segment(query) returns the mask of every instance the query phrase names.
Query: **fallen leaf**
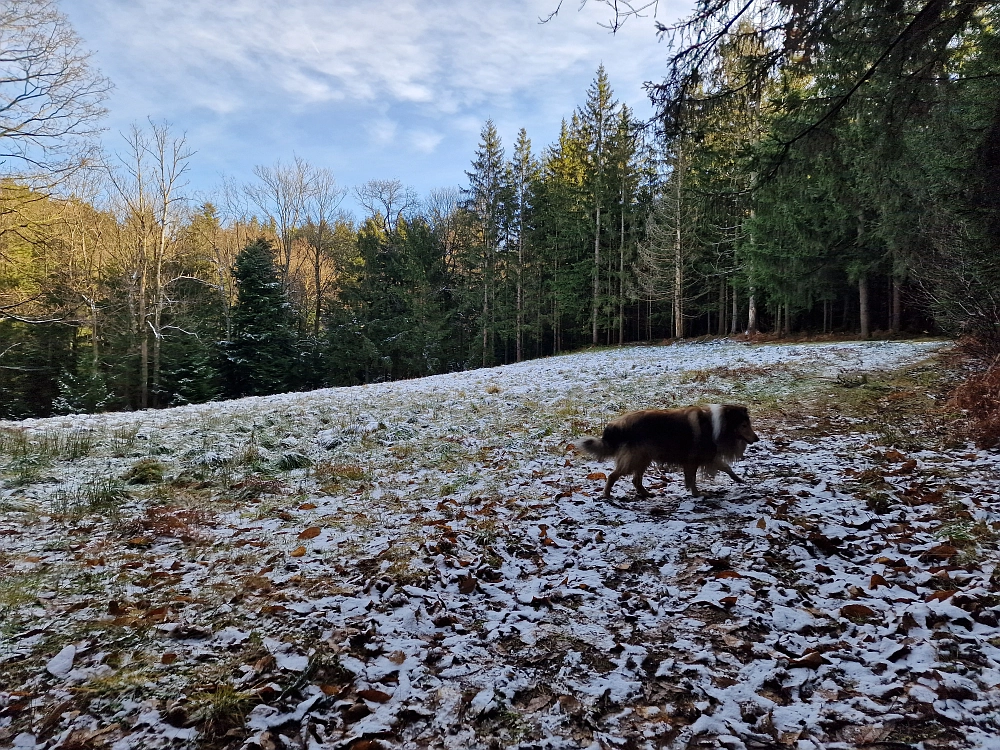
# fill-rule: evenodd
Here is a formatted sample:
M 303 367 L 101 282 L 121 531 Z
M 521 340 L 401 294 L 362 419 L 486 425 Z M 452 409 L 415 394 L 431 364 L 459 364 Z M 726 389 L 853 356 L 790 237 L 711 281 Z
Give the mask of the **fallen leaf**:
M 720 599 L 720 604 L 724 607 L 730 607 L 736 604 L 737 600 L 737 596 L 727 596 Z
M 318 507 L 316 504 L 309 502 L 302 504 L 298 506 L 297 510 L 310 510 L 315 509 Z
M 304 556 L 306 552 L 306 548 L 300 545 L 295 549 L 288 554 L 292 557 L 300 557 Z
M 602 472 L 592 472 L 586 476 L 586 479 L 591 480 L 607 480 L 607 475 Z
M 583 704 L 575 697 L 567 695 L 558 696 L 558 703 L 563 712 L 569 715 L 574 715 L 580 713 L 583 709 Z
M 298 536 L 299 539 L 312 539 L 318 536 L 321 532 L 321 528 L 317 526 L 312 526 L 314 527 L 309 527 L 303 530 Z
M 813 651 L 806 654 L 801 658 L 792 660 L 788 663 L 789 668 L 797 668 L 818 669 L 821 665 L 831 663 L 822 654 L 816 651 Z
M 718 579 L 723 579 L 744 578 L 741 574 L 736 571 L 730 570 L 723 570 L 715 572 L 714 576 Z
M 956 590 L 938 590 L 940 591 L 935 591 L 928 595 L 924 600 L 928 602 L 933 601 L 945 601 L 959 592 Z
M 900 465 L 900 467 L 895 470 L 887 473 L 888 475 L 895 476 L 905 475 L 913 472 L 917 466 L 917 461 L 914 459 L 909 459 Z
M 391 695 L 380 690 L 373 689 L 358 690 L 358 695 L 362 698 L 366 700 L 378 703 L 385 703 L 391 700 Z
M 463 594 L 469 594 L 475 591 L 479 581 L 471 574 L 467 576 L 460 576 L 458 579 L 458 584 L 459 592 Z
M 166 652 L 162 654 L 160 662 L 163 664 L 168 665 L 173 663 L 177 660 L 178 656 L 175 652 Z
M 761 529 L 765 529 L 767 528 L 767 524 L 765 519 L 764 518 L 760 518 L 757 522 L 756 524 L 757 528 Z
M 921 557 L 932 559 L 948 559 L 958 554 L 958 549 L 952 545 L 946 544 L 942 544 L 932 548 L 921 555 Z
M 868 606 L 857 604 L 848 604 L 841 607 L 840 612 L 841 616 L 851 619 L 867 619 L 875 616 L 875 611 Z
M 889 587 L 889 584 L 884 577 L 879 574 L 873 574 L 871 578 L 869 589 L 874 590 L 880 587 L 880 586 Z
M 406 655 L 403 651 L 399 650 L 392 653 L 388 656 L 389 661 L 395 664 L 399 665 L 404 663 L 406 659 Z

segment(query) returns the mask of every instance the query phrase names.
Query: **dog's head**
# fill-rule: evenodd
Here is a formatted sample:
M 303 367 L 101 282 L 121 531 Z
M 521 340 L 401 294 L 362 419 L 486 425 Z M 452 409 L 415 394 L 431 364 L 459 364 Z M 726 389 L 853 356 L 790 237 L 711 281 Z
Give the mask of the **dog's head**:
M 741 405 L 725 405 L 724 410 L 725 416 L 726 430 L 738 443 L 742 443 L 741 450 L 746 445 L 755 443 L 760 439 L 752 429 L 748 408 Z

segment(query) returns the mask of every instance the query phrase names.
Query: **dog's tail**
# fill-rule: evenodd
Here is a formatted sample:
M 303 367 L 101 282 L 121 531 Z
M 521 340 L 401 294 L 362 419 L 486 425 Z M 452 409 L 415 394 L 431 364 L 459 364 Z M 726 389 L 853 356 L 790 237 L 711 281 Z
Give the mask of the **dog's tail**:
M 605 459 L 615 455 L 621 446 L 622 442 L 618 429 L 613 425 L 609 425 L 604 431 L 602 438 L 586 437 L 579 442 L 580 448 L 592 456 L 599 459 Z

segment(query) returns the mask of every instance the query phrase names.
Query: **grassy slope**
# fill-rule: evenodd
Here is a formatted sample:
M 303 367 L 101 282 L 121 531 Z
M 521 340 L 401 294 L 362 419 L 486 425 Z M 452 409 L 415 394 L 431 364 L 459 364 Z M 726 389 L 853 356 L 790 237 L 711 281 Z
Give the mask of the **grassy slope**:
M 870 708 L 859 698 L 879 667 L 852 671 L 850 655 L 875 637 L 935 643 L 920 670 L 993 670 L 996 635 L 976 634 L 977 658 L 964 654 L 972 630 L 995 626 L 995 514 L 990 462 L 951 443 L 950 368 L 934 359 L 888 373 L 818 374 L 802 359 L 788 365 L 725 365 L 659 372 L 644 359 L 636 377 L 614 368 L 579 379 L 551 396 L 504 371 L 483 371 L 431 387 L 413 384 L 163 413 L 5 427 L 0 437 L 6 491 L 1 495 L 0 684 L 21 688 L 0 694 L 0 742 L 22 732 L 98 745 L 129 736 L 142 747 L 174 739 L 221 747 L 307 735 L 327 741 L 416 746 L 451 736 L 455 747 L 503 745 L 554 735 L 582 746 L 607 735 L 640 746 L 695 743 L 722 733 L 786 743 L 798 740 L 964 743 L 952 720 L 920 703 L 914 668 Z M 698 505 L 682 499 L 677 476 L 652 477 L 660 496 L 649 503 L 598 503 L 601 466 L 581 459 L 568 445 L 623 410 L 647 405 L 653 392 L 661 403 L 723 400 L 749 403 L 766 443 L 745 469 L 752 482 L 736 491 L 718 481 L 716 498 Z M 882 616 L 906 622 L 869 584 L 876 573 L 890 586 L 936 604 L 935 592 L 969 590 L 970 629 L 955 613 L 886 635 L 873 624 Z M 986 710 L 942 678 L 930 689 L 970 702 L 962 716 L 990 733 Z M 69 643 L 75 646 L 74 672 L 52 676 L 45 664 Z M 541 381 L 594 364 L 568 357 L 549 360 Z M 783 630 L 774 613 L 789 610 L 817 621 L 804 628 Z M 869 608 L 846 615 L 829 604 L 856 601 Z M 808 719 L 804 730 L 786 723 L 796 710 Z M 823 665 L 794 667 L 811 654 L 823 655 Z M 831 508 L 843 513 L 840 533 L 829 525 Z M 927 554 L 945 541 L 955 551 Z

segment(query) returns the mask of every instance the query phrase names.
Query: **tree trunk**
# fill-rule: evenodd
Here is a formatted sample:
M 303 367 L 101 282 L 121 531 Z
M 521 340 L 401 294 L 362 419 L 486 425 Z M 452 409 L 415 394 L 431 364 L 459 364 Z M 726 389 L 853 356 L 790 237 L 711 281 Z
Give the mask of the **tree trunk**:
M 620 252 L 619 265 L 619 290 L 618 323 L 619 330 L 618 341 L 619 346 L 624 345 L 625 317 L 625 277 L 624 273 L 625 265 L 625 187 L 623 182 L 621 196 Z
M 727 314 L 727 286 L 724 276 L 720 280 L 719 314 L 718 317 L 718 335 L 721 337 L 726 335 L 727 327 L 726 312 Z
M 748 308 L 748 316 L 747 335 L 756 335 L 758 332 L 758 314 L 755 296 L 755 290 L 753 286 L 751 286 L 749 291 Z
M 523 330 L 523 233 L 523 223 L 520 224 L 518 236 L 518 261 L 516 287 L 516 349 L 515 356 L 517 362 L 521 362 L 523 358 L 523 346 L 522 342 Z
M 866 275 L 862 275 L 859 279 L 858 285 L 859 295 L 860 337 L 867 340 L 870 336 L 870 319 L 868 279 Z
M 899 335 L 901 328 L 901 286 L 897 278 L 893 275 L 892 282 L 892 300 L 890 330 L 893 335 Z
M 738 325 L 738 299 L 736 287 L 734 285 L 731 290 L 731 305 L 730 328 L 730 336 L 736 336 Z
M 599 292 L 600 256 L 600 247 L 599 242 L 600 234 L 601 214 L 599 200 L 595 192 L 595 212 L 596 216 L 595 223 L 594 252 L 593 298 L 592 305 L 592 345 L 598 345 L 598 314 Z

